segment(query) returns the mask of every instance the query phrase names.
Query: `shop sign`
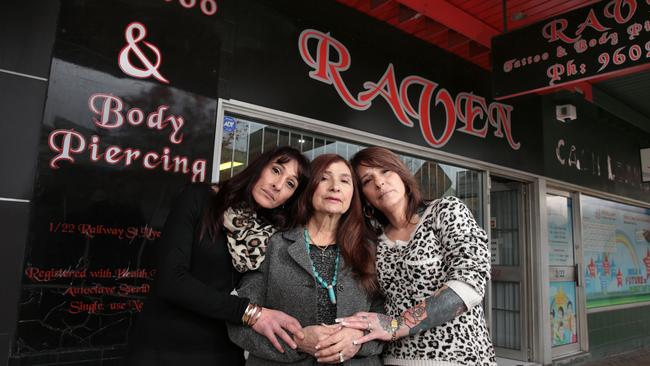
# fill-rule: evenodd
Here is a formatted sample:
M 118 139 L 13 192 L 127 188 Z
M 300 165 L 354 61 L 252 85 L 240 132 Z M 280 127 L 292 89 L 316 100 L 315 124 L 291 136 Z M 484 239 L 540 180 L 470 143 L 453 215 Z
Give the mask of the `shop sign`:
M 177 0 L 178 4 L 187 9 L 192 9 L 198 6 L 200 10 L 204 15 L 208 16 L 212 16 L 216 14 L 218 10 L 218 4 L 216 0 Z M 174 0 L 163 0 L 166 2 L 177 2 Z
M 148 170 L 159 169 L 168 172 L 190 174 L 192 181 L 204 181 L 206 176 L 206 159 L 197 159 L 191 162 L 187 155 L 173 155 L 169 147 L 163 147 L 161 151 L 150 151 L 144 152 L 137 148 L 112 145 L 107 146 L 103 143 L 98 135 L 92 135 L 89 139 L 73 129 L 56 129 L 49 134 L 48 145 L 54 154 L 49 161 L 50 169 L 59 169 L 63 160 L 70 164 L 75 163 L 76 156 L 86 153 L 92 163 L 104 163 L 128 167 L 135 163 Z M 164 105 L 158 106 L 155 111 L 147 114 L 146 118 L 142 109 L 134 107 L 125 112 L 123 102 L 121 98 L 104 93 L 98 93 L 90 96 L 88 103 L 89 109 L 96 115 L 93 119 L 94 125 L 98 128 L 111 130 L 125 126 L 136 127 L 142 125 L 146 128 L 156 131 L 169 129 L 169 142 L 176 145 L 181 144 L 183 140 L 183 134 L 181 130 L 184 124 L 184 117 L 166 113 L 170 106 Z
M 593 189 L 643 201 L 650 202 L 650 184 L 642 182 L 642 172 L 638 146 L 647 146 L 650 142 L 650 136 L 623 127 L 627 124 L 611 115 L 605 115 L 590 103 L 579 97 L 571 96 L 567 94 L 555 97 L 545 97 L 544 104 L 545 118 L 544 133 L 544 176 L 568 182 Z M 556 103 L 553 98 L 565 98 L 566 95 L 579 111 L 577 119 L 565 124 L 556 120 L 552 108 Z
M 243 102 L 354 130 L 382 141 L 393 148 L 408 144 L 537 174 L 542 173 L 542 128 L 539 98 L 525 97 L 507 103 L 495 101 L 491 93 L 489 73 L 473 64 L 355 11 L 343 5 L 320 2 L 307 2 L 260 0 L 239 0 L 236 14 L 224 1 L 220 11 L 231 18 L 237 29 L 225 29 L 236 34 L 236 41 L 223 54 L 223 65 L 230 65 L 220 97 Z
M 441 148 L 449 142 L 456 131 L 485 139 L 489 130 L 493 130 L 494 137 L 505 138 L 511 150 L 518 150 L 521 145 L 512 136 L 511 118 L 513 107 L 506 104 L 495 102 L 488 103 L 485 97 L 466 92 L 458 93 L 455 98 L 448 90 L 437 83 L 418 75 L 409 75 L 398 82 L 394 65 L 389 63 L 384 73 L 377 82 L 369 81 L 363 83 L 364 90 L 355 95 L 351 93 L 342 73 L 349 69 L 352 62 L 352 56 L 345 45 L 330 35 L 314 29 L 305 29 L 299 36 L 299 50 L 303 61 L 313 69 L 308 75 L 313 79 L 333 86 L 343 101 L 354 110 L 363 111 L 369 109 L 376 97 L 382 97 L 389 105 L 398 122 L 410 128 L 417 124 L 425 141 L 432 147 Z M 432 119 L 434 107 L 444 110 L 445 120 L 441 122 L 445 126 L 439 136 L 434 135 L 434 127 L 437 122 Z M 415 106 L 409 96 L 411 89 L 418 89 Z M 311 42 L 316 47 L 310 47 Z
M 621 72 L 625 69 L 647 67 L 650 60 L 650 0 L 608 0 L 564 14 L 494 38 L 492 44 L 493 66 L 493 85 L 495 97 L 499 99 L 557 87 L 565 84 Z
M 28 242 L 23 269 L 21 298 L 12 354 L 17 357 L 79 351 L 79 358 L 88 358 L 87 349 L 100 349 L 126 343 L 133 319 L 144 307 L 144 300 L 151 292 L 151 283 L 157 271 L 154 256 L 171 200 L 178 188 L 187 183 L 205 181 L 213 142 L 217 103 L 213 90 L 218 81 L 218 43 L 220 36 L 213 26 L 214 19 L 184 6 L 173 6 L 161 0 L 155 8 L 156 17 L 148 16 L 153 7 L 127 2 L 62 2 L 41 132 L 43 139 L 40 147 Z M 169 24 L 184 24 L 169 32 Z M 189 6 L 190 1 L 178 1 Z

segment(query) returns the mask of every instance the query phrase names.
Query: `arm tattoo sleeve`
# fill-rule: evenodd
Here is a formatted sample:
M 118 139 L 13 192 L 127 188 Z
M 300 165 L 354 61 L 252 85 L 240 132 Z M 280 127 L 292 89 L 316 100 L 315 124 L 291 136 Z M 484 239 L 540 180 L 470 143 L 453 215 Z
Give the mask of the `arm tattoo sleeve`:
M 451 320 L 466 311 L 468 311 L 462 299 L 450 288 L 444 287 L 425 300 L 425 301 L 405 311 L 403 315 L 404 323 L 410 327 L 409 334 L 413 335 L 440 325 Z

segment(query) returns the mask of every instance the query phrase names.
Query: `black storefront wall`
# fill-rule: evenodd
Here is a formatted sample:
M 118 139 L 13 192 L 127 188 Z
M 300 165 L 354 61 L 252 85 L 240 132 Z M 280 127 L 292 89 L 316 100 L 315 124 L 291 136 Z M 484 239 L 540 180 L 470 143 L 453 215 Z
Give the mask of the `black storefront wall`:
M 487 106 L 494 101 L 490 100 L 489 74 L 475 66 L 365 16 L 347 7 L 325 2 L 302 2 L 300 6 L 288 1 L 238 1 L 238 7 L 228 7 L 221 15 L 230 22 L 236 36 L 232 51 L 223 59 L 230 72 L 223 74 L 226 81 L 221 97 L 240 100 L 329 122 L 399 140 L 572 183 L 600 191 L 650 202 L 649 183 L 641 183 L 639 149 L 650 145 L 650 136 L 641 130 L 627 128 L 626 123 L 586 101 L 579 95 L 559 94 L 555 97 L 541 97 L 534 95 L 508 99 L 505 103 L 513 107 L 509 131 L 513 139 L 498 135 L 496 126 L 485 115 L 477 116 L 473 125 L 475 129 L 488 128 L 484 138 L 466 132 L 466 102 L 456 103 L 456 125 L 444 146 L 433 146 L 425 137 L 420 127 L 425 119 L 409 116 L 414 126 L 408 127 L 400 121 L 398 104 L 390 102 L 390 87 L 383 84 L 387 71 L 394 71 L 396 88 L 400 94 L 404 80 L 416 75 L 438 83 L 436 91 L 444 88 L 455 98 L 467 91 L 485 97 Z M 430 106 L 432 116 L 429 121 L 434 136 L 440 140 L 451 119 L 446 117 L 443 105 L 434 101 Z M 318 47 L 325 43 L 323 34 L 329 35 L 327 49 L 335 71 L 323 79 L 312 75 L 319 72 Z M 362 93 L 374 86 L 366 83 L 383 85 L 387 96 L 378 95 L 367 109 L 355 108 L 354 103 Z M 565 124 L 556 120 L 555 105 L 573 103 L 578 106 L 579 119 Z M 408 97 L 413 106 L 417 105 L 422 89 L 409 90 Z M 329 76 L 335 72 L 350 93 L 339 92 L 335 86 L 337 79 Z M 301 36 L 312 31 L 313 38 L 305 42 L 307 51 L 301 52 Z M 345 70 L 336 69 L 341 55 L 349 55 Z M 562 138 L 565 145 L 556 150 Z M 345 94 L 353 101 L 344 101 Z
M 0 258 L 0 277 L 2 281 L 3 296 L 0 302 L 0 360 L 7 360 L 16 323 L 16 308 L 18 302 L 22 264 L 28 230 L 30 203 L 36 166 L 37 147 L 42 114 L 46 94 L 48 73 L 59 5 L 57 1 L 49 1 L 35 4 L 13 2 L 4 4 L 0 16 L 0 98 L 0 134 L 3 138 L 3 142 L 0 146 L 0 230 L 3 234 L 2 239 L 3 254 Z
M 544 135 L 544 176 L 590 188 L 650 203 L 650 183 L 642 183 L 641 173 L 640 149 L 650 146 L 650 134 L 630 125 L 607 112 L 584 100 L 582 96 L 565 92 L 543 97 Z M 557 120 L 555 114 L 555 106 L 570 104 L 576 106 L 577 118 L 563 122 Z
M 347 7 L 332 1 L 281 1 L 249 0 L 233 2 L 221 2 L 221 16 L 232 26 L 235 39 L 231 51 L 224 60 L 224 87 L 220 97 L 239 100 L 419 145 L 505 166 L 536 173 L 542 173 L 541 152 L 541 121 L 539 100 L 535 97 L 519 99 L 507 104 L 494 102 L 491 98 L 489 72 Z M 469 96 L 471 112 L 466 111 Z M 453 116 L 446 115 L 451 109 Z
M 220 33 L 209 15 L 162 1 L 64 1 L 61 6 L 39 146 L 37 174 L 33 196 L 29 238 L 26 250 L 17 323 L 12 349 L 12 362 L 16 364 L 47 364 L 78 360 L 110 359 L 123 354 L 113 346 L 126 344 L 129 328 L 151 290 L 151 281 L 156 272 L 153 257 L 170 202 L 178 188 L 188 182 L 209 179 L 216 113 L 219 66 Z
M 217 97 L 236 99 L 429 147 L 433 143 L 445 151 L 532 171 L 540 171 L 540 119 L 517 122 L 540 107 L 533 97 L 521 102 L 524 107 L 491 103 L 487 73 L 455 57 L 435 49 L 338 4 L 333 2 L 219 1 L 216 14 L 206 0 L 189 7 L 177 1 L 96 1 L 67 1 L 62 4 L 42 128 L 30 232 L 23 273 L 19 318 L 11 355 L 16 365 L 119 358 L 128 339 L 128 331 L 150 289 L 156 269 L 152 261 L 160 231 L 174 192 L 187 181 L 206 179 L 211 157 Z M 373 86 L 363 86 L 368 81 L 380 84 L 360 108 L 350 108 L 327 80 L 336 70 L 312 78 L 318 46 L 330 41 L 330 64 L 348 51 L 353 62 L 348 70 L 339 70 L 352 101 L 361 101 L 358 93 Z M 458 120 L 457 97 L 459 105 L 470 99 L 471 127 Z M 174 172 L 174 159 L 187 160 L 188 172 Z M 423 119 L 431 129 L 428 143 L 421 127 Z M 413 84 L 404 92 L 398 89 L 409 78 Z M 301 34 L 307 37 L 301 52 Z M 473 135 L 461 131 L 474 128 Z M 431 118 L 422 118 L 430 110 Z

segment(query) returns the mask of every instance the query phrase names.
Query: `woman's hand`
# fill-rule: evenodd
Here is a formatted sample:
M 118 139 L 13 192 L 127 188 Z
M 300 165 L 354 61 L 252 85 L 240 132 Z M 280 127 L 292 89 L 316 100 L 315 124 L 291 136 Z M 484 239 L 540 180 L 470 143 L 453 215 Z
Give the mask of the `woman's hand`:
M 374 340 L 390 341 L 408 335 L 408 327 L 403 322 L 401 317 L 394 318 L 384 314 L 365 312 L 358 312 L 352 316 L 343 318 L 336 319 L 337 322 L 345 327 L 368 332 L 365 336 L 353 340 L 355 345 L 360 345 L 369 341 Z
M 368 334 L 356 340 L 355 343 L 360 344 L 376 339 L 387 341 L 392 341 L 410 335 L 414 335 L 431 329 L 455 318 L 468 310 L 463 299 L 458 296 L 455 291 L 447 286 L 443 286 L 433 294 L 414 306 L 406 310 L 399 316 L 394 318 L 383 314 L 360 312 L 346 318 L 336 319 L 338 323 L 346 327 L 368 331 Z
M 302 327 L 296 319 L 283 312 L 266 308 L 263 308 L 260 316 L 256 323 L 252 326 L 253 330 L 267 338 L 279 352 L 284 353 L 284 350 L 276 336 L 278 336 L 293 349 L 297 349 L 297 345 L 292 338 L 287 332 L 288 332 L 298 339 L 304 339 L 304 334 L 302 331 Z
M 304 339 L 299 339 L 294 336 L 294 340 L 298 346 L 298 349 L 315 357 L 315 353 L 319 350 L 316 347 L 319 341 L 327 338 L 327 337 L 341 329 L 342 327 L 338 325 L 334 326 L 316 325 L 308 326 L 302 329 L 304 335 Z
M 325 363 L 340 363 L 353 357 L 354 357 L 361 347 L 361 343 L 354 343 L 355 340 L 363 336 L 364 332 L 360 330 L 349 328 L 343 328 L 321 340 L 316 347 L 320 350 L 315 355 L 318 362 Z

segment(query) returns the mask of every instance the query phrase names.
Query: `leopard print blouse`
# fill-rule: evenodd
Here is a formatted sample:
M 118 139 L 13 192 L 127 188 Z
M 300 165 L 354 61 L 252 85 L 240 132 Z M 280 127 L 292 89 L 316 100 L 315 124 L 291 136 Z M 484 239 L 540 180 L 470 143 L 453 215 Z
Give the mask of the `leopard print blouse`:
M 422 301 L 440 288 L 449 280 L 463 281 L 474 288 L 483 298 L 486 284 L 490 277 L 490 257 L 487 234 L 477 224 L 468 208 L 456 197 L 445 197 L 432 202 L 422 215 L 419 223 L 409 242 L 404 245 L 391 245 L 384 235 L 380 239 L 377 255 L 377 267 L 379 282 L 386 297 L 386 310 L 388 315 L 397 316 L 407 309 Z M 495 355 L 481 305 L 477 305 L 449 322 L 416 335 L 402 338 L 390 344 L 384 354 L 384 362 L 388 365 L 446 365 L 469 365 L 496 366 Z

